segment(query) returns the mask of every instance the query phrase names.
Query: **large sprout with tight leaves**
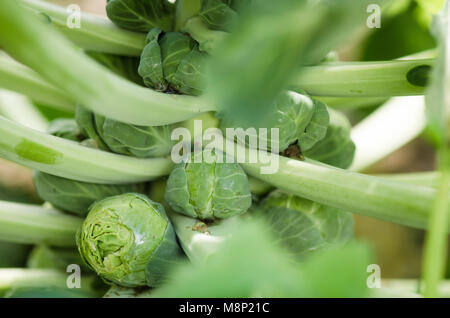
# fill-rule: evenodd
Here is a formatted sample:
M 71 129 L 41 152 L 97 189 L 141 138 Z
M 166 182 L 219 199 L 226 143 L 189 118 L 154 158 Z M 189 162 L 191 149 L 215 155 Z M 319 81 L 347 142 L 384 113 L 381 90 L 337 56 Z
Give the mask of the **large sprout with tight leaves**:
M 101 276 L 106 281 L 128 287 L 145 286 L 155 286 L 160 283 L 167 271 L 180 255 L 180 249 L 175 237 L 175 233 L 162 205 L 151 200 L 144 195 L 130 193 L 107 198 L 96 203 L 91 207 L 89 213 L 77 235 L 77 243 L 80 254 L 87 264 Z

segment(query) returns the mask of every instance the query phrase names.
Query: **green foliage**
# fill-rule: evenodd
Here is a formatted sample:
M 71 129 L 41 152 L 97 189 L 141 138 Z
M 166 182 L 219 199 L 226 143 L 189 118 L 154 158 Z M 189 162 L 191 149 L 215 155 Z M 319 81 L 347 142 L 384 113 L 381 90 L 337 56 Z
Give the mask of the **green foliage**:
M 38 195 L 42 200 L 50 202 L 55 207 L 84 217 L 88 212 L 89 207 L 96 201 L 104 198 L 129 192 L 144 192 L 144 184 L 132 184 L 114 185 L 90 183 L 72 180 L 56 176 L 39 171 L 35 171 L 33 175 L 33 181 Z M 82 133 L 73 119 L 59 119 L 52 122 L 48 128 L 48 132 L 53 135 L 66 139 L 79 142 L 83 139 Z
M 327 133 L 325 137 L 314 145 L 311 149 L 304 151 L 302 150 L 303 155 L 309 158 L 337 167 L 345 169 L 349 167 L 352 164 L 356 148 L 354 143 L 351 139 L 350 133 L 351 131 L 351 125 L 347 118 L 341 113 L 334 111 L 330 111 L 330 124 L 328 127 Z
M 212 154 L 207 150 L 196 155 L 192 153 L 189 164 L 182 162 L 174 167 L 168 179 L 165 194 L 165 200 L 174 211 L 195 218 L 210 220 L 217 218 L 222 219 L 241 214 L 247 211 L 251 204 L 251 194 L 248 179 L 242 168 L 236 163 L 226 163 L 222 155 Z
M 362 49 L 362 59 L 371 61 L 382 60 L 388 60 L 409 55 L 435 47 L 436 42 L 430 34 L 428 29 L 420 20 L 423 11 L 417 5 L 415 1 L 407 0 L 406 7 L 393 16 L 389 16 L 387 13 L 383 15 L 381 28 L 374 29 L 368 38 L 364 41 Z M 433 1 L 426 0 L 430 4 Z M 404 27 L 407 24 L 407 28 Z
M 198 44 L 190 36 L 177 32 L 163 33 L 161 29 L 156 28 L 151 30 L 148 34 L 147 39 L 147 44 L 142 53 L 139 68 L 139 73 L 142 77 L 146 85 L 159 91 L 170 91 L 192 95 L 199 95 L 204 89 L 204 63 L 207 56 L 205 53 L 199 51 Z
M 359 25 L 365 22 L 366 17 L 363 13 L 369 4 L 381 4 L 385 0 L 375 1 L 367 0 L 315 1 L 313 5 L 308 1 L 280 0 L 278 1 L 256 1 L 248 15 L 237 23 L 236 30 L 217 49 L 208 69 L 208 96 L 219 105 L 219 110 L 249 123 L 259 123 L 265 119 L 265 114 L 281 91 L 287 87 L 289 81 L 300 66 L 318 63 Z
M 181 251 L 176 240 L 173 228 L 165 213 L 164 207 L 160 204 L 152 201 L 144 195 L 129 193 L 118 196 L 114 196 L 95 203 L 91 208 L 89 213 L 77 235 L 77 243 L 80 254 L 86 263 L 100 276 L 107 282 L 127 287 L 146 286 L 154 286 L 161 282 L 172 263 L 181 255 Z
M 82 265 L 82 260 L 76 249 L 62 248 L 51 248 L 45 245 L 36 245 L 31 251 L 28 258 L 27 263 L 27 268 L 42 269 L 54 269 L 66 271 L 68 265 L 75 264 Z
M 120 27 L 134 31 L 147 32 L 152 28 L 159 27 L 166 31 L 170 31 L 173 25 L 174 9 L 174 5 L 166 0 L 107 0 L 106 11 L 110 20 Z
M 202 0 L 202 5 L 199 14 L 203 21 L 209 28 L 217 30 L 230 30 L 238 19 L 238 15 L 241 10 L 246 9 L 251 5 L 252 0 Z
M 248 144 L 248 140 L 254 139 L 258 139 L 258 146 L 263 145 L 267 145 L 267 149 L 271 149 L 271 145 L 277 145 L 280 152 L 285 150 L 290 145 L 297 141 L 303 151 L 309 149 L 316 143 L 325 137 L 329 121 L 329 116 L 325 105 L 319 101 L 311 99 L 307 95 L 303 95 L 293 92 L 283 92 L 277 98 L 275 102 L 266 114 L 266 118 L 255 126 L 254 124 L 235 116 L 229 116 L 228 113 L 219 113 L 218 115 L 221 119 L 220 126 L 225 133 L 227 128 L 242 128 L 245 130 L 252 127 L 256 129 L 255 131 L 249 130 L 247 136 L 238 136 L 238 140 L 243 144 Z M 278 138 L 272 138 L 271 128 L 278 128 Z M 267 136 L 260 136 L 259 128 L 267 128 Z
M 352 214 L 345 212 L 304 199 L 300 197 L 288 194 L 280 190 L 276 190 L 272 192 L 262 201 L 260 206 L 256 209 L 255 214 L 260 217 L 269 225 L 272 232 L 281 246 L 285 247 L 295 259 L 303 259 L 308 256 L 313 252 L 335 245 L 346 243 L 353 237 L 353 218 Z
M 51 175 L 36 170 L 33 177 L 34 184 L 38 194 L 41 199 L 50 203 L 57 208 L 76 214 L 80 216 L 85 216 L 88 212 L 90 206 L 96 201 L 112 196 L 130 192 L 144 192 L 144 184 L 134 184 L 114 185 L 90 183 L 82 182 Z
M 86 53 L 92 58 L 115 73 L 139 85 L 144 86 L 142 79 L 138 73 L 138 69 L 140 60 L 138 57 L 128 56 L 123 56 L 103 53 L 90 51 Z
M 48 127 L 47 132 L 52 135 L 65 139 L 80 142 L 83 138 L 81 132 L 77 124 L 73 119 L 60 118 L 52 121 Z
M 31 247 L 27 245 L 0 241 L 0 268 L 16 267 L 20 267 L 24 266 L 28 254 Z
M 130 156 L 143 158 L 167 156 L 170 152 L 174 143 L 171 139 L 171 125 L 159 126 L 141 126 L 129 124 L 110 119 L 100 115 L 93 113 L 78 105 L 76 113 L 76 121 L 82 132 L 85 136 L 95 141 L 97 145 L 100 149 Z
M 234 297 L 238 298 L 255 297 L 365 297 L 368 293 L 366 282 L 367 275 L 366 268 L 370 261 L 370 253 L 366 246 L 359 244 L 352 244 L 337 250 L 330 250 L 313 256 L 300 265 L 293 264 L 277 245 L 266 227 L 257 222 L 243 223 L 238 227 L 229 228 L 230 237 L 218 251 L 201 264 L 180 266 L 172 272 L 166 284 L 153 292 L 151 297 Z

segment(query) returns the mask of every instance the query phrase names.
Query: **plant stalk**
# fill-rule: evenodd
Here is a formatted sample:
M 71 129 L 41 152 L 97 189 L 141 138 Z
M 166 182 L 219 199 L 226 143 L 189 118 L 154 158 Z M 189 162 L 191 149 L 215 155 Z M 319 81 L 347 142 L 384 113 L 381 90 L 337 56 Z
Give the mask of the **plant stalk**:
M 59 29 L 67 37 L 78 46 L 86 50 L 98 51 L 113 54 L 129 56 L 139 56 L 145 45 L 145 34 L 130 31 L 122 29 L 114 25 L 109 19 L 84 12 L 81 13 L 79 27 L 70 22 L 76 22 L 75 20 L 71 21 L 71 18 L 74 14 L 61 6 L 37 0 L 20 0 L 26 8 L 28 8 L 37 14 L 45 14 L 51 24 Z M 75 27 L 68 27 L 70 25 Z
M 22 204 L 4 201 L 0 201 L 0 240 L 9 242 L 27 244 L 45 244 L 55 246 L 76 246 L 75 237 L 76 232 L 83 222 L 81 218 L 64 214 L 54 209 L 46 208 L 36 205 Z
M 0 54 L 0 87 L 25 95 L 36 101 L 50 106 L 54 108 L 66 111 L 73 112 L 75 108 L 75 104 L 72 99 L 69 98 L 65 92 L 57 88 L 41 77 L 41 76 L 22 64 L 18 63 L 5 55 Z
M 32 13 L 21 7 L 13 0 L 4 0 L 0 12 L 0 44 L 10 55 L 31 68 L 57 87 L 63 90 L 73 99 L 95 112 L 113 119 L 128 123 L 140 125 L 155 126 L 178 122 L 194 117 L 202 113 L 216 109 L 201 98 L 197 97 L 160 93 L 144 87 L 139 86 L 118 76 L 88 57 L 54 29 L 40 21 Z
M 435 59 L 419 59 L 417 60 L 406 60 L 367 62 L 343 62 L 329 63 L 301 68 L 291 81 L 290 89 L 300 92 L 305 91 L 311 95 L 318 96 L 341 97 L 372 97 L 395 96 L 423 95 L 428 82 L 428 76 L 431 68 L 434 64 Z
M 438 296 L 438 286 L 440 281 L 444 278 L 445 264 L 447 257 L 447 240 L 446 240 L 448 232 L 447 224 L 449 219 L 449 204 L 450 170 L 446 168 L 442 173 L 438 191 L 429 220 L 429 224 L 425 242 L 423 279 L 425 284 L 424 289 L 424 296 L 427 297 L 433 298 Z
M 123 183 L 133 183 L 151 180 L 167 174 L 171 171 L 173 164 L 169 158 L 140 159 L 111 153 L 82 146 L 78 143 L 60 138 L 28 128 L 0 116 L 0 157 L 4 158 L 30 168 L 38 170 L 62 177 L 85 182 L 118 184 Z

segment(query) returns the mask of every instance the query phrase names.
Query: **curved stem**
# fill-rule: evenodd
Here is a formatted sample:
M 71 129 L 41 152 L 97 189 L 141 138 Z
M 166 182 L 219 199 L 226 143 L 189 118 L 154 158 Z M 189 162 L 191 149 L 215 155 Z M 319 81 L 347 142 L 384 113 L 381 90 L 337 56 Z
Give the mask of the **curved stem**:
M 76 27 L 70 28 L 68 22 L 73 14 L 61 6 L 56 5 L 36 0 L 20 0 L 25 6 L 37 13 L 43 13 L 49 18 L 50 22 L 62 32 L 73 42 L 84 49 L 114 54 L 132 56 L 139 56 L 145 45 L 145 34 L 129 31 L 116 27 L 109 19 L 91 14 L 82 12 L 80 18 L 80 27 Z
M 0 268 L 0 296 L 1 296 L 10 289 L 14 287 L 21 286 L 28 286 L 45 287 L 49 286 L 66 287 L 67 274 L 66 274 L 56 270 L 38 269 L 10 268 Z
M 82 146 L 77 143 L 36 131 L 6 119 L 0 116 L 0 156 L 6 159 L 28 167 L 66 178 L 93 183 L 109 183 L 113 184 L 138 182 L 151 180 L 169 173 L 173 164 L 170 158 L 141 159 L 114 154 Z
M 413 185 L 428 187 L 434 188 L 438 188 L 441 175 L 440 173 L 436 171 L 428 172 L 406 173 L 396 174 L 376 175 L 379 177 L 387 179 L 394 181 L 401 182 Z
M 200 46 L 200 50 L 204 51 L 210 54 L 212 54 L 214 51 L 227 36 L 229 33 L 225 32 L 213 30 L 208 29 L 206 25 L 203 23 L 199 17 L 193 17 L 188 20 L 185 24 L 182 30 L 190 34 L 192 38 L 198 42 Z
M 335 207 L 346 211 L 408 226 L 422 228 L 426 227 L 428 216 L 436 193 L 434 189 L 392 181 L 377 177 L 360 174 L 332 167 L 309 160 L 303 161 L 295 160 L 251 149 L 246 149 L 242 146 L 225 139 L 224 143 L 225 151 L 231 155 L 231 150 L 235 149 L 233 156 L 239 153 L 246 154 L 245 158 L 260 158 L 256 163 L 239 163 L 248 174 L 281 189 L 319 203 Z M 264 174 L 261 168 L 269 166 L 263 162 L 278 162 L 278 170 L 272 174 Z
M 377 218 L 409 226 L 424 228 L 427 223 L 427 219 L 436 191 L 428 187 L 416 186 L 372 176 L 362 175 L 311 161 L 300 161 L 247 149 L 228 140 L 224 140 L 227 151 L 237 146 L 239 152 L 246 153 L 261 159 L 256 163 L 241 163 L 248 174 L 281 189 L 317 202 L 352 212 Z M 76 143 L 34 131 L 0 117 L 0 135 L 5 136 L 0 143 L 0 156 L 27 166 L 56 175 L 81 181 L 101 183 L 128 183 L 148 180 L 168 174 L 173 164 L 170 158 L 140 159 L 117 155 L 81 146 Z M 261 170 L 271 159 L 279 162 L 278 172 L 272 174 L 262 174 Z
M 417 137 L 422 132 L 426 125 L 425 106 L 424 98 L 421 96 L 410 96 L 408 97 L 399 97 L 393 98 L 380 107 L 366 118 L 352 128 L 351 137 L 356 146 L 356 151 L 354 160 L 350 169 L 354 171 L 359 171 L 364 170 L 403 146 Z M 401 117 L 408 120 L 399 120 Z
M 444 272 L 447 253 L 447 239 L 446 239 L 448 230 L 447 225 L 449 218 L 449 205 L 450 169 L 445 169 L 442 173 L 437 195 L 433 207 L 429 220 L 428 230 L 425 243 L 424 260 L 424 267 L 423 276 L 425 284 L 424 297 L 437 297 L 438 285 L 440 280 L 444 278 Z
M 419 59 L 417 60 L 404 60 L 373 62 L 344 62 L 328 63 L 316 66 L 305 67 L 300 69 L 291 81 L 290 88 L 295 91 L 307 91 L 310 95 L 321 96 L 344 97 L 371 97 L 394 96 L 423 95 L 427 84 L 428 74 L 431 67 L 434 63 L 435 59 Z
M 201 0 L 180 0 L 176 2 L 176 20 L 175 27 L 176 31 L 180 31 L 183 27 L 188 19 L 194 16 L 198 13 L 201 8 Z
M 64 214 L 56 210 L 42 207 L 37 205 L 22 204 L 4 201 L 0 201 L 0 240 L 17 243 L 30 244 L 39 244 L 41 243 L 56 246 L 76 246 L 75 237 L 76 232 L 83 222 L 81 218 Z
M 46 131 L 48 127 L 49 123 L 47 120 L 31 102 L 28 98 L 22 95 L 6 90 L 0 89 L 0 115 L 1 115 L 7 118 L 27 127 L 35 129 L 39 131 Z
M 46 81 L 38 74 L 24 65 L 18 63 L 5 55 L 0 54 L 0 87 L 23 94 L 38 102 L 66 111 L 73 112 L 75 108 L 75 103 L 67 95 L 67 94 Z
M 371 107 L 379 105 L 385 102 L 388 99 L 385 97 L 331 97 L 313 96 L 313 98 L 320 101 L 330 107 L 334 109 L 341 110 L 350 110 Z
M 0 45 L 15 58 L 33 69 L 56 86 L 65 91 L 71 97 L 93 111 L 113 119 L 132 124 L 154 126 L 178 122 L 191 118 L 201 113 L 215 109 L 202 98 L 161 93 L 137 85 L 114 74 L 76 49 L 72 44 L 55 30 L 38 20 L 32 13 L 22 8 L 13 0 L 4 0 L 0 12 Z
M 234 217 L 218 221 L 216 223 L 208 225 L 198 220 L 173 212 L 169 210 L 167 214 L 174 226 L 175 231 L 183 249 L 190 261 L 196 264 L 204 263 L 210 256 L 216 252 L 226 239 L 228 239 L 233 229 L 237 228 L 246 216 L 244 215 Z

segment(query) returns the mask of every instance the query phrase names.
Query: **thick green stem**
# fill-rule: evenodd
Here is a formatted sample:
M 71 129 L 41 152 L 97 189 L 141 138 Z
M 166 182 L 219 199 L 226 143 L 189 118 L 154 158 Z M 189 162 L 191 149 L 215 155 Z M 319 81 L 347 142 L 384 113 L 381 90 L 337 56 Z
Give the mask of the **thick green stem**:
M 239 151 L 253 156 L 261 159 L 256 163 L 241 163 L 248 174 L 277 187 L 314 201 L 339 208 L 350 212 L 357 213 L 405 225 L 422 228 L 426 227 L 428 214 L 436 192 L 433 188 L 410 185 L 381 178 L 354 173 L 314 162 L 293 160 L 287 158 L 247 149 L 237 145 Z M 0 156 L 35 169 L 64 177 L 82 181 L 102 183 L 128 183 L 149 180 L 168 174 L 173 164 L 170 158 L 140 159 L 117 155 L 81 146 L 76 143 L 34 131 L 0 117 L 0 135 L 4 136 L 0 145 Z M 262 174 L 260 169 L 265 166 L 269 159 L 278 160 L 279 168 L 275 174 Z M 226 151 L 236 146 L 233 142 L 226 140 Z
M 114 74 L 76 49 L 72 44 L 55 30 L 37 19 L 32 13 L 22 8 L 13 0 L 4 0 L 0 12 L 0 45 L 15 58 L 33 69 L 57 87 L 67 92 L 70 97 L 95 112 L 119 121 L 141 125 L 162 125 L 186 120 L 206 111 L 215 110 L 212 106 L 207 104 L 202 98 L 161 93 L 135 84 Z
M 73 42 L 84 49 L 89 50 L 121 55 L 134 56 L 139 56 L 145 45 L 145 34 L 129 31 L 119 28 L 106 18 L 87 13 L 81 13 L 80 20 L 80 27 L 76 27 L 70 28 L 68 22 L 73 14 L 69 12 L 64 8 L 60 6 L 36 0 L 20 0 L 25 6 L 37 13 L 43 13 L 48 17 L 50 22 L 68 37 Z
M 316 202 L 335 207 L 347 211 L 413 227 L 426 228 L 430 208 L 436 193 L 434 189 L 406 184 L 392 181 L 377 177 L 359 174 L 321 164 L 310 160 L 304 161 L 295 160 L 251 149 L 246 149 L 239 145 L 235 145 L 231 140 L 225 140 L 225 151 L 231 155 L 231 150 L 235 149 L 233 156 L 246 153 L 245 158 L 260 158 L 256 163 L 240 163 L 249 175 L 260 179 L 274 186 Z M 274 174 L 263 174 L 261 168 L 269 166 L 263 162 L 278 162 L 278 168 Z
M 424 297 L 437 297 L 438 284 L 444 277 L 445 264 L 447 255 L 447 244 L 446 239 L 448 230 L 447 226 L 449 209 L 449 203 L 450 171 L 446 171 L 441 177 L 441 182 L 436 200 L 430 217 L 427 235 L 425 242 L 424 263 L 424 270 L 423 275 L 425 286 Z
M 27 127 L 35 129 L 39 131 L 46 131 L 48 127 L 49 123 L 47 120 L 31 102 L 28 98 L 22 95 L 6 90 L 0 89 L 0 115 L 5 117 Z
M 1 296 L 10 289 L 14 287 L 26 286 L 29 287 L 35 286 L 36 287 L 66 287 L 67 274 L 54 270 L 35 269 L 13 268 L 2 268 L 0 271 L 0 296 Z
M 176 31 L 182 31 L 183 27 L 188 19 L 189 19 L 197 14 L 201 8 L 201 0 L 178 0 L 176 3 L 176 20 L 175 27 Z
M 245 215 L 239 216 L 217 221 L 213 224 L 207 225 L 199 220 L 184 216 L 168 210 L 168 216 L 173 224 L 178 238 L 184 251 L 192 263 L 199 264 L 204 263 L 210 255 L 214 254 L 225 240 L 230 237 L 231 230 L 237 228 Z
M 6 159 L 28 167 L 63 177 L 81 181 L 97 183 L 131 183 L 151 180 L 169 173 L 173 164 L 170 158 L 141 159 L 119 155 L 82 146 L 77 143 L 36 131 L 1 117 L 0 118 L 0 156 Z
M 421 186 L 425 187 L 438 188 L 440 183 L 441 178 L 441 174 L 436 171 L 431 172 L 426 172 L 408 173 L 396 174 L 376 175 L 379 177 L 387 179 L 394 181 L 402 182 L 413 185 Z
M 328 106 L 334 109 L 343 110 L 349 110 L 372 107 L 379 105 L 385 102 L 388 99 L 385 97 L 329 97 L 313 96 L 313 98 L 322 102 Z
M 361 171 L 369 167 L 392 153 L 417 137 L 423 130 L 426 124 L 425 107 L 424 98 L 421 96 L 410 96 L 406 97 L 397 97 L 391 99 L 351 129 L 351 136 L 356 146 L 356 151 L 354 160 L 350 169 L 354 171 Z M 407 120 L 397 120 L 400 118 L 407 118 Z
M 227 37 L 228 33 L 220 31 L 212 30 L 208 29 L 206 25 L 202 21 L 199 17 L 193 17 L 188 20 L 184 25 L 183 29 L 181 30 L 190 34 L 192 38 L 198 42 L 201 50 L 206 52 L 212 55 L 214 51 L 226 37 Z
M 77 217 L 64 214 L 56 210 L 35 205 L 22 204 L 4 201 L 0 201 L 0 240 L 17 243 L 30 244 L 44 244 L 56 246 L 76 246 L 75 237 L 76 232 L 81 225 L 83 220 Z
M 75 103 L 67 95 L 67 94 L 46 81 L 37 73 L 25 66 L 16 62 L 7 56 L 0 54 L 0 87 L 23 94 L 38 102 L 66 111 L 74 111 L 75 107 Z
M 345 62 L 330 63 L 314 66 L 301 68 L 291 81 L 290 88 L 295 91 L 307 91 L 310 95 L 321 96 L 346 97 L 373 97 L 392 96 L 423 95 L 428 81 L 428 75 L 432 65 L 434 64 L 434 59 L 421 59 L 417 60 L 403 60 L 376 62 Z

